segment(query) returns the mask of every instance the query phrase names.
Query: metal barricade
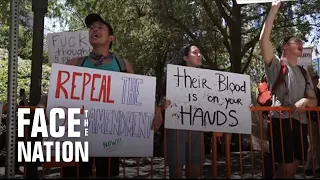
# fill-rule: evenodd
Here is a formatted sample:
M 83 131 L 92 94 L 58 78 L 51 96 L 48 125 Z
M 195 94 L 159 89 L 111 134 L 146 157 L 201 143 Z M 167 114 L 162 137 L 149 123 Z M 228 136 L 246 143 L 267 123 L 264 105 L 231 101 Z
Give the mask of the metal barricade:
M 280 136 L 273 136 L 276 134 L 273 123 L 278 123 L 265 115 L 264 112 L 287 112 L 291 115 L 291 108 L 285 107 L 261 107 L 253 106 L 251 109 L 253 117 L 253 130 L 251 135 L 245 135 L 239 134 L 239 142 L 247 141 L 247 144 L 240 143 L 236 150 L 232 145 L 231 140 L 231 134 L 225 133 L 205 133 L 210 135 L 211 139 L 210 143 L 211 149 L 210 154 L 204 154 L 204 132 L 201 133 L 200 148 L 200 153 L 196 158 L 200 158 L 200 165 L 196 167 L 188 161 L 185 168 L 176 168 L 176 177 L 192 177 L 191 171 L 199 172 L 200 178 L 226 178 L 230 179 L 247 178 L 272 178 L 275 174 L 278 166 L 275 160 L 275 153 L 277 157 L 281 153 L 283 162 L 286 154 L 284 152 L 286 142 L 281 138 L 285 132 L 289 132 L 287 128 L 293 130 L 293 124 L 297 124 L 298 121 L 290 117 L 290 127 L 282 127 L 283 123 L 280 123 Z M 152 160 L 146 161 L 148 157 L 142 158 L 145 162 L 141 162 L 141 158 L 125 158 L 119 157 L 118 163 L 110 158 L 108 158 L 108 167 L 104 170 L 108 172 L 108 178 L 115 176 L 119 178 L 142 178 L 161 179 L 170 177 L 168 165 L 167 149 L 174 144 L 168 142 L 168 129 L 164 129 L 163 134 L 163 156 L 149 158 Z M 307 172 L 306 165 L 307 157 L 305 153 L 301 153 L 302 162 L 298 165 L 296 175 L 299 178 L 305 178 L 316 177 L 318 173 L 315 168 L 316 162 L 315 156 L 320 152 L 315 152 L 314 145 L 320 144 L 320 123 L 310 121 L 311 111 L 316 111 L 319 117 L 320 108 L 306 108 L 305 110 L 309 117 L 307 126 L 304 125 L 299 122 L 300 130 L 300 136 L 303 137 L 303 126 L 307 127 L 308 140 L 301 138 L 301 147 L 306 147 L 310 146 L 308 150 L 309 163 L 310 172 Z M 73 162 L 69 163 L 58 163 L 53 161 L 49 163 L 42 163 L 42 177 L 46 178 L 45 170 L 55 168 L 60 168 L 60 177 L 64 176 L 62 169 L 66 167 L 72 167 L 76 168 L 76 174 L 72 174 L 74 178 L 84 178 L 80 176 L 82 169 L 80 163 Z M 176 130 L 175 160 L 169 159 L 179 167 L 181 152 L 181 143 L 179 140 L 179 134 L 182 130 Z M 192 138 L 193 131 L 187 131 L 187 137 L 189 142 L 185 148 L 189 149 L 188 153 L 185 158 L 188 159 L 194 158 L 194 154 L 191 150 L 193 145 Z M 273 145 L 274 140 L 279 141 L 279 137 L 281 141 L 281 152 L 275 152 Z M 95 157 L 93 159 L 91 177 L 98 177 L 96 173 L 97 166 Z M 20 106 L 21 107 L 34 109 L 36 107 Z M 265 142 L 269 142 L 269 148 L 265 147 L 267 143 Z M 4 105 L 3 114 L 7 111 Z M 280 122 L 285 120 L 279 118 Z M 26 139 L 28 132 L 26 128 Z M 24 171 L 24 176 L 26 175 L 26 171 Z M 119 166 L 119 170 L 118 168 L 113 166 Z M 287 170 L 286 168 L 283 173 Z

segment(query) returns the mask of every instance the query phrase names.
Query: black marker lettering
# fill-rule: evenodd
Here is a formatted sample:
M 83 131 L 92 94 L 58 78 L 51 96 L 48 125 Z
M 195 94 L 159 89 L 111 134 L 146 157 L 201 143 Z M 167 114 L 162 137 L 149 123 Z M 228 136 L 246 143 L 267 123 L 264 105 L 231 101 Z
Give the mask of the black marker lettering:
M 188 125 L 192 126 L 196 124 L 198 124 L 204 127 L 208 125 L 213 126 L 222 126 L 228 123 L 229 127 L 236 127 L 239 123 L 237 118 L 236 117 L 236 111 L 234 110 L 230 110 L 228 114 L 226 114 L 222 111 L 216 110 L 218 111 L 206 111 L 201 108 L 196 108 L 193 112 L 192 106 L 189 106 L 189 111 L 184 111 L 184 107 L 182 105 L 181 107 L 181 112 L 180 110 L 181 118 L 181 124 L 184 125 L 184 122 L 185 118 L 189 118 L 189 123 Z M 200 118 L 198 121 L 197 118 Z M 200 122 L 199 124 L 200 120 L 201 119 L 201 124 Z
M 184 115 L 189 115 L 190 123 L 192 119 L 192 114 L 191 116 L 192 111 L 192 107 L 190 104 L 190 107 L 189 112 L 185 112 L 184 109 L 184 108 L 185 107 L 181 106 L 180 116 L 181 114 L 181 123 L 183 126 L 184 122 Z
M 67 45 L 67 37 L 62 38 L 60 39 L 60 43 L 62 47 L 66 47 Z M 64 39 L 64 40 L 63 41 L 63 39 Z
M 235 120 L 235 122 L 228 125 L 231 127 L 234 127 L 238 125 L 238 123 L 239 123 L 237 118 L 233 115 L 230 113 L 236 113 L 236 111 L 235 110 L 231 110 L 230 112 L 229 110 L 229 115 L 231 118 Z
M 214 125 L 216 117 L 215 114 L 217 113 L 214 112 L 211 119 L 210 114 L 210 112 L 208 111 L 205 112 L 205 116 L 203 124 L 205 127 L 207 123 L 206 123 L 208 119 L 210 125 Z
M 203 78 L 202 81 L 202 87 L 206 87 L 206 88 L 211 90 L 211 88 L 205 83 L 207 83 L 207 79 Z
M 224 112 L 218 110 L 218 111 L 215 112 L 216 117 L 217 119 L 216 118 L 217 122 L 217 126 L 221 126 L 225 124 L 227 121 L 227 117 L 224 113 Z M 224 119 L 223 122 L 219 120 Z
M 219 97 L 217 96 L 210 96 L 210 94 L 207 98 L 208 102 L 216 103 L 219 104 Z
M 240 85 L 238 84 L 233 82 L 229 82 L 229 77 L 219 73 L 214 74 L 217 75 L 218 75 L 218 80 L 219 78 L 218 83 L 219 84 L 218 87 L 219 87 L 218 91 L 231 91 L 233 93 L 234 91 L 238 92 L 242 92 L 246 93 L 246 83 L 244 80 L 243 83 L 244 84 Z
M 59 39 L 57 37 L 61 36 L 59 35 L 53 35 L 52 37 L 53 47 L 57 46 L 56 45 L 55 42 Z
M 190 94 L 189 92 L 188 97 L 189 102 L 193 101 L 197 101 L 198 99 L 196 94 Z
M 83 41 L 86 39 L 86 36 L 82 37 L 81 33 L 79 33 L 79 44 L 80 48 L 82 46 L 87 46 L 88 45 L 87 42 Z
M 177 77 L 177 86 L 175 87 L 180 87 L 180 77 L 183 82 L 184 80 L 184 88 L 192 88 L 196 89 L 199 88 L 212 89 L 206 84 L 207 82 L 208 81 L 204 78 L 194 78 L 190 75 L 188 74 L 186 69 L 184 69 L 183 74 L 184 75 L 180 75 L 180 71 L 179 67 L 177 67 L 177 71 L 176 75 L 173 76 L 176 77 Z
M 204 116 L 202 108 L 197 108 L 195 112 L 194 113 L 192 120 L 192 122 L 190 122 L 190 126 L 191 124 L 193 127 L 195 119 L 196 118 L 201 118 L 201 122 L 205 121 L 204 120 Z
M 197 101 L 198 99 L 196 94 L 193 94 L 193 101 Z
M 69 47 L 72 47 L 76 45 L 76 42 L 73 40 L 73 42 L 72 39 L 75 39 L 75 37 L 70 37 L 68 44 L 69 44 Z M 72 41 L 73 43 L 71 43 Z
M 225 98 L 226 103 L 227 101 L 225 109 L 228 109 L 230 103 L 230 105 L 233 105 L 234 104 L 243 106 L 242 101 L 242 99 L 240 98 L 236 99 L 238 100 L 231 98 Z

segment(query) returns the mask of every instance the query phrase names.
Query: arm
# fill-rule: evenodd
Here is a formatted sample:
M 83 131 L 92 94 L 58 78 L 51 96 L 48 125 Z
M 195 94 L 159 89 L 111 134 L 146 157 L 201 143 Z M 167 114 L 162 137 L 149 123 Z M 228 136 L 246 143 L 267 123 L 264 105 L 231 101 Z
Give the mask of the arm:
M 260 35 L 260 39 L 258 40 L 260 41 L 261 53 L 263 59 L 266 65 L 270 65 L 271 61 L 272 62 L 274 54 L 274 49 L 272 44 L 270 40 L 271 33 L 273 26 L 274 21 L 276 17 L 276 15 L 280 6 L 280 1 L 279 1 L 272 4 L 272 7 L 266 20 Z
M 152 129 L 156 131 L 158 130 L 163 123 L 163 117 L 162 112 L 160 107 L 156 105 L 155 108 L 155 112 L 154 119 L 152 125 Z
M 316 107 L 318 102 L 317 101 L 317 100 L 314 90 L 308 90 L 306 93 L 306 98 L 305 103 L 307 107 Z
M 166 99 L 165 99 L 163 103 L 163 104 L 156 105 L 155 110 L 155 117 L 153 121 L 153 127 L 152 127 L 154 130 L 158 130 L 163 123 L 163 113 L 167 107 L 171 105 L 171 101 Z

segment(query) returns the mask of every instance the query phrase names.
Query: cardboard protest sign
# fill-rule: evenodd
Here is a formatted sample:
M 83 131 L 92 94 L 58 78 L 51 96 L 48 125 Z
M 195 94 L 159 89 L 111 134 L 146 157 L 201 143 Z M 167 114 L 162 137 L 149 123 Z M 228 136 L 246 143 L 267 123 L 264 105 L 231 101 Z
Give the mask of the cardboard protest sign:
M 167 65 L 167 85 L 166 98 L 171 100 L 171 105 L 166 109 L 165 118 L 165 128 L 172 129 L 179 129 L 201 131 L 251 134 L 251 112 L 249 108 L 251 101 L 250 76 L 246 75 L 217 71 L 174 65 Z
M 274 2 L 277 0 L 236 0 L 237 4 L 250 4 L 263 3 L 267 3 Z M 283 1 L 297 1 L 295 0 L 280 0 Z
M 92 47 L 89 42 L 89 38 L 88 31 L 76 31 L 74 32 L 67 32 L 53 33 L 49 33 L 47 36 L 48 52 L 49 62 L 50 64 L 55 63 L 59 63 L 64 64 L 70 59 L 77 57 L 87 56 L 92 50 Z
M 84 136 L 84 125 L 83 123 L 75 129 L 81 131 L 81 140 L 85 141 L 89 141 L 89 152 L 90 156 L 99 157 L 130 157 L 153 156 L 153 131 L 151 130 L 155 109 L 155 96 L 156 78 L 154 77 L 108 71 L 59 64 L 53 63 L 48 97 L 47 113 L 53 108 L 57 107 L 74 108 L 82 108 L 84 114 L 77 116 L 82 119 L 87 118 L 89 123 L 88 126 L 88 136 Z M 75 138 L 70 138 L 66 135 L 57 141 L 80 141 Z M 57 125 L 67 124 L 64 119 L 58 119 Z M 54 140 L 53 138 L 49 139 L 47 137 L 46 141 Z
M 306 70 L 307 68 L 307 67 L 312 65 L 312 58 L 313 48 L 311 47 L 305 47 L 303 48 L 302 57 L 300 57 L 297 63 L 298 65 L 303 66 Z

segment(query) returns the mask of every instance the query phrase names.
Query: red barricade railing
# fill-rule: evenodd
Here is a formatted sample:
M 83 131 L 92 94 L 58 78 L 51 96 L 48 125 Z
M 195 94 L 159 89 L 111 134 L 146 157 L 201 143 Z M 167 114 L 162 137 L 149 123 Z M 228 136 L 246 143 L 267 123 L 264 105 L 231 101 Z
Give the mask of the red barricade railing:
M 248 136 L 239 134 L 238 141 L 243 142 L 244 139 L 248 140 L 248 146 L 244 143 L 239 143 L 236 150 L 231 144 L 231 137 L 236 134 L 220 133 L 200 133 L 200 149 L 199 153 L 200 161 L 199 167 L 196 167 L 188 161 L 184 169 L 176 168 L 174 172 L 170 171 L 177 177 L 193 177 L 192 172 L 199 172 L 199 176 L 205 178 L 265 178 L 274 176 L 278 168 L 275 162 L 275 157 L 282 153 L 281 162 L 285 160 L 285 155 L 284 151 L 286 142 L 281 138 L 281 153 L 275 151 L 273 144 L 278 137 L 273 137 L 275 133 L 272 123 L 277 123 L 272 121 L 270 117 L 264 116 L 263 112 L 269 111 L 278 112 L 288 112 L 292 117 L 291 108 L 287 107 L 261 107 L 253 106 L 251 109 L 253 117 L 253 122 L 252 134 Z M 109 178 L 113 175 L 114 167 L 119 165 L 119 172 L 115 173 L 118 178 L 130 178 L 134 177 L 139 178 L 149 178 L 153 179 L 166 178 L 170 177 L 170 173 L 168 167 L 167 146 L 173 146 L 167 142 L 168 131 L 166 128 L 163 134 L 164 138 L 163 143 L 163 157 L 151 157 L 151 162 L 140 164 L 141 158 L 135 158 L 134 162 L 131 158 L 119 158 L 118 163 L 108 158 L 108 167 L 106 170 Z M 301 148 L 310 145 L 309 154 L 302 153 L 302 161 L 298 166 L 296 174 L 300 178 L 316 177 L 319 173 L 315 168 L 316 164 L 314 156 L 320 154 L 320 152 L 314 152 L 314 145 L 320 144 L 320 122 L 312 122 L 310 118 L 310 111 L 316 111 L 319 118 L 320 108 L 306 108 L 305 110 L 309 116 L 307 130 L 309 140 L 305 141 L 305 138 L 301 138 L 303 134 L 303 128 L 300 128 Z M 61 167 L 72 166 L 76 168 L 77 172 L 73 177 L 80 178 L 81 169 L 78 163 L 58 163 L 52 162 L 42 164 L 43 170 L 43 179 L 45 176 L 45 169 L 49 169 L 55 167 L 60 167 L 60 173 L 61 177 L 64 175 Z M 179 134 L 183 131 L 177 130 L 176 133 L 176 149 L 175 162 L 178 167 L 181 162 L 179 158 L 181 154 L 180 149 L 181 144 L 179 140 Z M 194 158 L 194 153 L 192 153 L 193 145 L 199 142 L 192 142 L 192 137 L 194 130 L 187 133 L 189 143 L 187 146 L 189 150 L 186 158 L 190 159 Z M 204 154 L 204 134 L 210 135 L 211 150 L 211 154 Z M 96 160 L 94 157 L 93 161 L 92 176 L 96 177 Z M 309 161 L 310 172 L 308 172 L 306 166 L 307 156 L 311 158 L 311 166 Z M 283 129 L 281 122 L 280 125 L 280 137 L 283 137 L 283 134 L 289 129 Z M 290 117 L 290 127 L 293 131 L 293 124 L 298 124 Z M 269 150 L 265 148 L 265 142 L 269 142 Z M 20 106 L 33 109 L 36 107 Z M 284 169 L 283 174 L 290 169 Z M 5 105 L 2 112 L 6 112 Z M 132 170 L 136 167 L 136 173 Z M 141 159 L 146 161 L 146 157 Z M 300 127 L 304 126 L 302 123 Z

